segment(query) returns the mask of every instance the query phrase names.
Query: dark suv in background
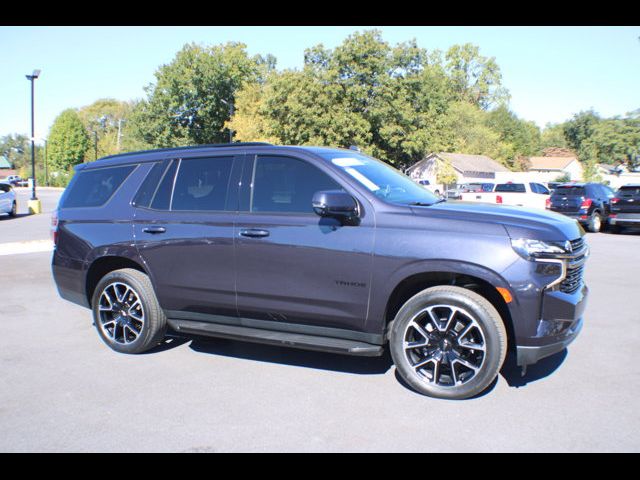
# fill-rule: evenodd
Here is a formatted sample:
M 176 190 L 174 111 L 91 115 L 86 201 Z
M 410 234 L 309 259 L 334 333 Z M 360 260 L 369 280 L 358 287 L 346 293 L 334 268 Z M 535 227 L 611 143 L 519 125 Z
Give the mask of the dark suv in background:
M 611 200 L 614 196 L 613 190 L 608 187 L 598 183 L 570 183 L 557 186 L 552 193 L 550 199 L 550 209 L 575 219 L 583 225 L 591 232 L 599 232 L 607 225 L 611 208 Z
M 481 204 L 448 204 L 388 165 L 353 150 L 313 147 L 286 147 L 263 144 L 236 144 L 169 149 L 122 154 L 79 166 L 53 217 L 53 275 L 61 297 L 92 309 L 95 326 L 103 341 L 117 352 L 136 353 L 147 351 L 162 341 L 168 328 L 187 334 L 199 334 L 354 355 L 378 356 L 388 343 L 397 370 L 410 386 L 424 394 L 445 398 L 467 398 L 485 390 L 497 376 L 509 348 L 515 352 L 518 364 L 525 366 L 561 350 L 576 337 L 582 325 L 588 290 L 583 281 L 583 271 L 588 252 L 583 229 L 574 221 L 553 213 Z
M 611 206 L 610 223 L 613 233 L 619 233 L 624 227 L 640 227 L 640 184 L 629 184 L 619 188 L 611 202 Z

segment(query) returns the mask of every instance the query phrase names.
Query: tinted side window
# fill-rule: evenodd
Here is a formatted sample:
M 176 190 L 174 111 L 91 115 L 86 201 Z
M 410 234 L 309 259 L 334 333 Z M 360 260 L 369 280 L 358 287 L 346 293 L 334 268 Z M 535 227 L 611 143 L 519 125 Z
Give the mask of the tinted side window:
M 166 164 L 162 162 L 155 163 L 143 182 L 140 187 L 134 199 L 133 204 L 140 207 L 149 207 L 149 206 L 164 172 Z
M 85 171 L 81 171 L 66 197 L 61 208 L 92 207 L 103 206 L 112 196 L 118 188 L 135 168 L 134 164 L 129 166 L 105 168 Z
M 251 205 L 250 209 L 254 212 L 274 212 L 313 213 L 312 204 L 312 198 L 316 191 L 341 189 L 340 185 L 318 168 L 305 161 L 288 157 L 265 157 L 257 157 L 255 164 Z
M 168 210 L 170 206 L 171 196 L 173 188 L 175 174 L 177 169 L 178 161 L 174 160 L 166 170 L 164 173 L 160 182 L 155 190 L 151 204 L 151 208 L 161 210 Z
M 5 193 L 10 192 L 10 188 L 9 185 L 4 184 L 0 184 L 0 193 Z
M 233 162 L 233 157 L 216 157 L 210 158 L 181 160 L 171 206 L 172 210 L 195 210 L 206 211 L 225 210 L 225 206 Z

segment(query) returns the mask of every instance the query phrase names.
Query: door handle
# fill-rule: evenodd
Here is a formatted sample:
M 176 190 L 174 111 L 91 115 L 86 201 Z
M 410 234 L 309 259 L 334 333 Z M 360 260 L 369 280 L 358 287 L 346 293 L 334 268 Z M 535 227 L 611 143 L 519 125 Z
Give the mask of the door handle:
M 164 233 L 166 232 L 166 228 L 159 226 L 151 226 L 143 229 L 143 232 L 153 234 L 159 234 Z
M 269 236 L 270 232 L 268 230 L 258 229 L 245 229 L 240 231 L 240 235 L 245 237 L 260 238 Z

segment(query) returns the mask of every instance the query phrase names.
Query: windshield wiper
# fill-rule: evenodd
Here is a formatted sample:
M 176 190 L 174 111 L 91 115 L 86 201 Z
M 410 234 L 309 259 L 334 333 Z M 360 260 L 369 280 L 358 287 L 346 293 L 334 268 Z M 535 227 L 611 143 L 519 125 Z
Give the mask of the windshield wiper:
M 408 205 L 413 206 L 431 206 L 435 204 L 441 203 L 446 201 L 445 197 L 441 199 L 439 199 L 432 203 L 420 202 L 418 201 L 409 203 Z

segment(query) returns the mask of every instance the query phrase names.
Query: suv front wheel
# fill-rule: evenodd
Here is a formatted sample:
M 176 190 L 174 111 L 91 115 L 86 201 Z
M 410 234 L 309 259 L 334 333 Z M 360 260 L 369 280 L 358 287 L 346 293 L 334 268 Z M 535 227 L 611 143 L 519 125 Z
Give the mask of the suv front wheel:
M 101 338 L 109 347 L 118 352 L 132 354 L 141 353 L 154 347 L 164 339 L 167 326 L 166 318 L 159 304 L 148 276 L 138 270 L 126 268 L 110 272 L 101 279 L 94 292 L 92 300 L 92 307 L 95 326 Z
M 505 358 L 507 347 L 506 330 L 499 313 L 489 301 L 475 292 L 457 286 L 437 286 L 425 290 L 410 298 L 399 311 L 390 328 L 390 350 L 397 369 L 404 380 L 416 391 L 432 397 L 452 399 L 462 399 L 474 396 L 484 391 L 496 378 Z

